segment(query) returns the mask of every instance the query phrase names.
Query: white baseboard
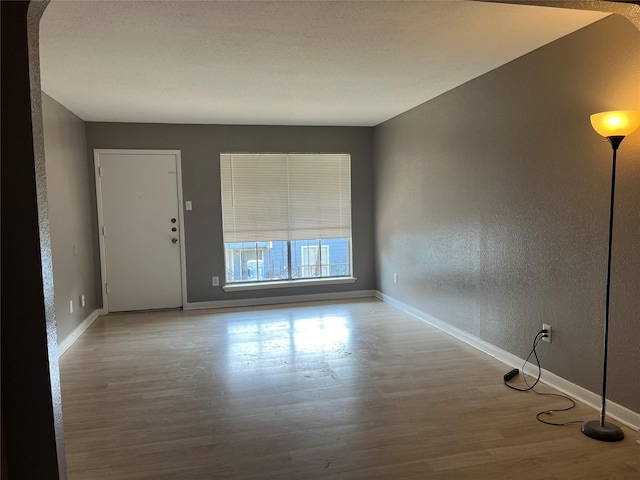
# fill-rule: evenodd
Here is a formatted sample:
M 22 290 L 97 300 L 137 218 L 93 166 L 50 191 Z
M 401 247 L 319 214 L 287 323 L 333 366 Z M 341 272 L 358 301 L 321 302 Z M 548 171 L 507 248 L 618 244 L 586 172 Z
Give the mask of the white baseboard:
M 356 290 L 356 291 L 324 293 L 318 294 L 297 295 L 268 297 L 232 300 L 226 300 L 202 302 L 194 302 L 183 305 L 183 310 L 209 309 L 252 306 L 306 302 L 332 300 L 351 299 L 356 298 L 375 297 L 378 293 L 374 290 Z
M 84 332 L 99 316 L 104 314 L 103 309 L 96 309 L 72 331 L 69 335 L 59 342 L 58 347 L 58 357 L 62 356 Z
M 478 349 L 500 361 L 514 368 L 522 368 L 524 360 L 481 339 L 448 324 L 419 310 L 376 290 L 376 297 L 388 304 L 393 306 L 429 324 Z M 541 383 L 542 382 L 593 408 L 600 412 L 601 396 L 560 377 L 547 370 L 542 369 Z M 607 416 L 635 430 L 640 432 L 640 414 L 608 400 L 607 405 Z M 537 368 L 532 365 L 527 365 L 526 374 L 537 375 Z

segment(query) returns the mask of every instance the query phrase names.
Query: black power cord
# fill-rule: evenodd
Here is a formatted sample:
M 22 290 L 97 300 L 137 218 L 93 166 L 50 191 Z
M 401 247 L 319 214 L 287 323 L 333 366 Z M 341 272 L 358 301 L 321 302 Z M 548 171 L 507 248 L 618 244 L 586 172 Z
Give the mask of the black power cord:
M 539 358 L 537 354 L 536 348 L 541 341 L 548 336 L 547 330 L 543 329 L 537 333 L 534 338 L 532 348 L 522 367 L 523 379 L 528 388 L 520 388 L 513 386 L 508 383 L 511 379 L 519 374 L 518 368 L 513 370 L 504 375 L 504 384 L 511 389 L 522 392 L 527 392 L 531 391 L 539 395 L 543 396 L 560 398 L 569 401 L 571 405 L 565 408 L 544 410 L 536 414 L 536 419 L 542 423 L 555 426 L 563 426 L 572 424 L 583 423 L 583 420 L 577 420 L 559 423 L 547 421 L 540 417 L 544 415 L 551 415 L 556 412 L 561 412 L 570 410 L 575 408 L 576 404 L 574 400 L 568 396 L 561 394 L 542 392 L 535 391 L 535 387 L 539 382 L 542 374 L 542 370 Z M 538 374 L 534 383 L 531 386 L 527 381 L 524 370 L 532 355 L 534 356 L 538 370 Z
M 518 374 L 517 368 L 515 374 L 513 370 L 504 376 L 504 384 L 509 388 L 518 391 L 523 392 L 527 392 L 534 389 L 534 388 L 538 383 L 541 377 L 541 373 L 542 373 L 539 359 L 537 353 L 536 348 L 539 342 L 544 338 L 546 338 L 547 333 L 546 330 L 542 330 L 537 333 L 534 339 L 532 348 L 523 365 L 522 370 L 523 374 L 523 378 L 525 378 L 525 384 L 527 384 L 527 388 L 519 388 L 511 385 L 506 382 Z M 535 357 L 538 368 L 538 374 L 536 380 L 533 385 L 529 385 L 526 381 L 526 377 L 524 377 L 524 370 L 532 355 Z

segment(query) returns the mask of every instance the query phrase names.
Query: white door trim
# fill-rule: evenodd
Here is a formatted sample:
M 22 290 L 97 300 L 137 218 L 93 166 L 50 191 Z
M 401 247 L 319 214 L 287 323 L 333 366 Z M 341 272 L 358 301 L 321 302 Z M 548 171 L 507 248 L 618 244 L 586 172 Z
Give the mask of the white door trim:
M 109 314 L 108 298 L 106 290 L 106 252 L 103 232 L 104 222 L 104 218 L 102 196 L 102 190 L 100 176 L 100 155 L 141 155 L 168 154 L 175 155 L 176 159 L 177 183 L 177 194 L 179 206 L 178 211 L 179 234 L 180 240 L 181 288 L 182 306 L 187 304 L 186 262 L 185 247 L 184 220 L 184 207 L 182 187 L 181 160 L 181 150 L 152 150 L 130 149 L 94 149 L 94 162 L 98 225 L 98 231 L 100 255 L 101 278 L 102 288 L 103 311 Z

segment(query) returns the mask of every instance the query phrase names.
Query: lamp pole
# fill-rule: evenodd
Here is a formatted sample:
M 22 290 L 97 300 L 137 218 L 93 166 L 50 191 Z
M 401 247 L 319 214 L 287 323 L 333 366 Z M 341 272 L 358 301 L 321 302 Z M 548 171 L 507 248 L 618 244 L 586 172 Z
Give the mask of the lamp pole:
M 614 213 L 615 186 L 616 172 L 617 149 L 625 136 L 609 136 L 608 139 L 611 144 L 613 151 L 610 201 L 609 222 L 606 290 L 605 311 L 604 334 L 603 366 L 602 399 L 600 417 L 599 421 L 589 421 L 584 423 L 582 427 L 582 432 L 589 437 L 605 441 L 621 441 L 624 437 L 624 432 L 617 426 L 611 423 L 605 422 L 608 352 L 609 321 L 610 305 L 610 290 L 612 246 Z
M 605 309 L 603 364 L 603 373 L 602 402 L 600 420 L 600 427 L 605 427 L 606 393 L 607 378 L 609 321 L 610 306 L 611 274 L 611 266 L 613 235 L 615 188 L 617 152 L 618 148 L 624 137 L 620 136 L 612 136 L 607 138 L 611 144 L 613 152 L 612 166 L 609 221 L 608 253 L 607 262 L 606 296 Z M 623 439 L 624 434 L 621 431 Z

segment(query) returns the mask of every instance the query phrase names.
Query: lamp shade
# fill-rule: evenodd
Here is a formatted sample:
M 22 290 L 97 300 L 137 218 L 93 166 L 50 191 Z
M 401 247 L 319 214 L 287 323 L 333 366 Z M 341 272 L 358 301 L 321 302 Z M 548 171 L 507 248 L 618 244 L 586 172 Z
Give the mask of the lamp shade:
M 592 126 L 598 133 L 604 137 L 619 136 L 624 137 L 634 132 L 640 125 L 640 111 L 624 110 L 626 111 L 615 111 L 603 112 L 594 114 L 590 117 Z

